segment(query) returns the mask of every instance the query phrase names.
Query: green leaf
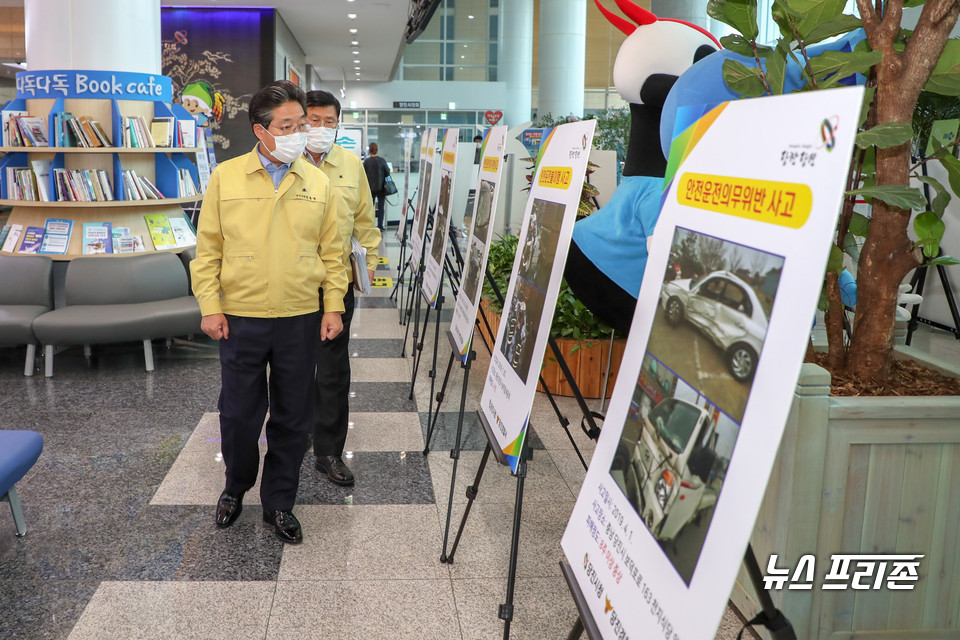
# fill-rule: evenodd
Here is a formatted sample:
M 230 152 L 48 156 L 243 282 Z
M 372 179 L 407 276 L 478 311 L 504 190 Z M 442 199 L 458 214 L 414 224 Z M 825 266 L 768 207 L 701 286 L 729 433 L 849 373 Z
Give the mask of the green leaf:
M 786 0 L 775 0 L 771 10 L 771 14 L 773 19 L 779 28 L 784 41 L 791 43 L 796 40 L 790 21 L 791 16 L 795 20 L 802 18 L 802 14 L 791 7 Z
M 856 236 L 865 238 L 868 234 L 870 219 L 858 213 L 853 213 L 848 230 L 850 234 L 852 234 Z
M 878 186 L 863 187 L 846 192 L 846 195 L 860 195 L 866 198 L 878 199 L 892 206 L 904 209 L 912 209 L 921 210 L 926 208 L 926 201 L 919 189 L 903 185 L 882 185 Z
M 827 266 L 827 271 L 839 274 L 843 268 L 843 251 L 835 244 L 831 246 L 831 250 Z
M 820 295 L 817 306 L 819 310 L 825 313 L 829 311 L 829 300 L 826 283 L 824 283 L 822 287 Z
M 925 85 L 924 90 L 942 95 L 953 96 L 960 96 L 960 39 L 948 39 L 935 67 Z
M 915 177 L 921 182 L 930 186 L 936 190 L 936 195 L 932 200 L 930 208 L 937 216 L 942 218 L 946 208 L 952 197 L 944 185 L 934 178 L 928 176 L 916 175 Z
M 723 73 L 724 79 L 729 88 L 735 92 L 747 97 L 757 97 L 767 94 L 766 89 L 761 78 L 761 73 L 759 69 L 755 67 L 749 67 L 737 61 L 730 59 L 726 59 L 723 64 Z
M 722 37 L 720 40 L 724 48 L 740 55 L 750 58 L 754 58 L 754 51 L 753 46 L 756 42 L 748 40 L 739 34 L 732 34 Z M 757 56 L 764 58 L 768 56 L 773 50 L 771 47 L 757 44 Z
M 808 46 L 826 39 L 843 34 L 847 33 L 863 26 L 861 19 L 851 15 L 845 14 L 841 14 L 824 23 L 818 24 L 811 29 L 804 39 L 804 45 Z
M 938 158 L 943 166 L 948 172 L 948 180 L 951 188 L 954 193 L 960 195 L 960 160 L 951 155 L 944 155 Z
M 797 28 L 804 42 L 811 32 L 819 25 L 827 23 L 842 13 L 847 0 L 790 0 L 790 7 L 800 13 L 802 17 L 797 22 Z
M 768 83 L 773 94 L 778 95 L 782 94 L 784 85 L 786 61 L 789 45 L 785 44 L 785 40 L 781 40 L 771 54 L 767 57 L 766 66 L 766 72 Z
M 910 141 L 913 136 L 913 129 L 911 123 L 884 123 L 875 126 L 868 130 L 860 132 L 856 135 L 855 143 L 860 148 L 865 148 L 869 146 L 874 146 L 880 148 L 896 147 Z
M 906 0 L 902 3 L 904 8 L 921 6 L 925 4 L 926 0 Z
M 923 246 L 924 255 L 931 258 L 936 256 L 938 251 L 940 241 L 942 240 L 945 229 L 945 224 L 936 214 L 931 211 L 926 211 L 918 215 L 914 220 L 914 231 L 918 238 L 917 244 Z
M 859 261 L 860 255 L 860 248 L 856 241 L 854 234 L 847 234 L 844 238 L 843 252 L 850 256 L 855 261 Z
M 934 266 L 938 265 L 949 266 L 953 265 L 960 264 L 960 260 L 955 257 L 947 255 L 942 255 L 925 262 L 925 265 Z
M 730 26 L 737 30 L 748 40 L 755 40 L 759 34 L 759 29 L 757 23 L 757 0 L 710 0 L 707 4 L 707 13 L 710 17 Z
M 809 60 L 814 74 L 818 79 L 825 79 L 836 74 L 834 80 L 838 81 L 856 73 L 866 74 L 872 66 L 880 62 L 882 58 L 882 53 L 878 51 L 858 52 L 825 51 Z

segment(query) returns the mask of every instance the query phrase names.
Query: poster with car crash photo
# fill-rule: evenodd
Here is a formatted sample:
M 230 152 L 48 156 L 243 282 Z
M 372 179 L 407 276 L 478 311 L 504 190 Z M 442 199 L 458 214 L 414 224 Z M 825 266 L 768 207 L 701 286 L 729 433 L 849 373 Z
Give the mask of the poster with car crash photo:
M 854 87 L 723 103 L 715 108 L 684 109 L 670 152 L 661 214 L 655 230 L 626 349 L 601 435 L 561 544 L 592 617 L 605 638 L 662 638 L 689 640 L 713 638 L 737 576 L 776 455 L 810 333 L 842 198 L 861 106 L 862 88 Z
M 529 197 L 522 222 L 516 255 L 481 400 L 481 414 L 487 425 L 492 447 L 499 462 L 509 466 L 515 474 L 529 425 L 529 417 L 553 317 L 581 193 L 596 123 L 589 120 L 559 125 L 546 135 L 537 156 Z
M 421 147 L 420 169 L 417 201 L 410 240 L 410 264 L 415 275 L 420 269 L 420 260 L 423 249 L 431 199 L 433 169 L 435 162 L 435 154 L 438 130 L 431 127 L 424 135 L 427 144 Z
M 471 220 L 462 285 L 458 293 L 450 328 L 462 362 L 466 363 L 472 341 L 486 268 L 497 206 L 500 182 L 504 161 L 503 157 L 507 126 L 497 126 L 487 130 L 480 147 L 481 160 L 479 170 L 479 177 Z
M 445 130 L 441 145 L 442 150 L 439 174 L 440 184 L 439 196 L 437 200 L 434 227 L 430 245 L 424 259 L 424 273 L 421 290 L 431 306 L 435 308 L 442 283 L 444 262 L 450 223 L 450 210 L 452 205 L 455 182 L 459 129 L 450 128 Z

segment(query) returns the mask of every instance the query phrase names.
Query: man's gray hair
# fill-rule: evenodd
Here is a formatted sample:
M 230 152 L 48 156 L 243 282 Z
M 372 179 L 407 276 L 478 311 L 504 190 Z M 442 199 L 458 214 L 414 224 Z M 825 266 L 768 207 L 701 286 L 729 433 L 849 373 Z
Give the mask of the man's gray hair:
M 248 113 L 251 125 L 259 124 L 265 128 L 272 122 L 274 109 L 289 102 L 298 102 L 306 113 L 306 103 L 304 91 L 290 81 L 280 80 L 271 83 L 257 91 L 250 100 Z

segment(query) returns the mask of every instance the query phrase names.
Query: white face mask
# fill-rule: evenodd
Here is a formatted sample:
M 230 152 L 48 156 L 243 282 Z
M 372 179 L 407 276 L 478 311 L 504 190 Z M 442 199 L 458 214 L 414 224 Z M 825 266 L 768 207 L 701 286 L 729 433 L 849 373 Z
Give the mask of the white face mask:
M 338 133 L 338 128 L 329 128 L 325 126 L 318 126 L 310 129 L 307 133 L 306 148 L 313 153 L 325 153 L 329 152 L 333 145 Z
M 275 136 L 265 128 L 263 129 L 274 138 L 275 144 L 275 150 L 270 153 L 275 158 L 285 164 L 293 162 L 303 154 L 306 144 L 307 133 L 303 132 L 297 132 L 286 135 L 279 136 Z

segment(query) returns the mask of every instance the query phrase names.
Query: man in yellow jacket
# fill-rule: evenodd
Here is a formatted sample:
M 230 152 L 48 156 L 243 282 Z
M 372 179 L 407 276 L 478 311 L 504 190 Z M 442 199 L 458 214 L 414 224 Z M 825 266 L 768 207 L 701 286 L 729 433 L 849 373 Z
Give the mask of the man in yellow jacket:
M 220 342 L 222 388 L 219 402 L 222 448 L 226 471 L 225 488 L 217 504 L 216 525 L 228 528 L 241 513 L 243 494 L 256 483 L 259 465 L 259 436 L 269 404 L 270 418 L 266 425 L 267 446 L 260 490 L 264 519 L 284 543 L 302 542 L 302 527 L 292 512 L 298 487 L 300 470 L 312 422 L 311 389 L 314 376 L 318 327 L 321 340 L 334 339 L 342 330 L 341 316 L 347 283 L 342 261 L 342 243 L 338 226 L 338 199 L 326 176 L 303 158 L 307 129 L 304 92 L 288 81 L 276 81 L 258 91 L 250 100 L 249 119 L 259 143 L 252 152 L 220 164 L 210 177 L 198 223 L 197 257 L 191 264 L 193 290 L 201 308 L 203 332 Z M 320 318 L 318 289 L 324 289 L 324 312 Z
M 306 94 L 307 120 L 311 127 L 308 133 L 305 157 L 326 175 L 340 203 L 339 228 L 343 243 L 343 262 L 349 281 L 353 280 L 350 261 L 351 239 L 355 238 L 367 251 L 366 264 L 356 266 L 367 269 L 371 282 L 378 262 L 378 252 L 381 236 L 374 215 L 372 197 L 362 162 L 356 155 L 335 144 L 340 115 L 340 102 L 327 91 L 311 91 Z M 348 428 L 349 394 L 351 373 L 348 346 L 354 303 L 353 287 L 348 287 L 343 303 L 345 311 L 342 316 L 344 330 L 337 338 L 318 343 L 313 440 L 315 467 L 338 485 L 354 484 L 354 475 L 342 458 Z

